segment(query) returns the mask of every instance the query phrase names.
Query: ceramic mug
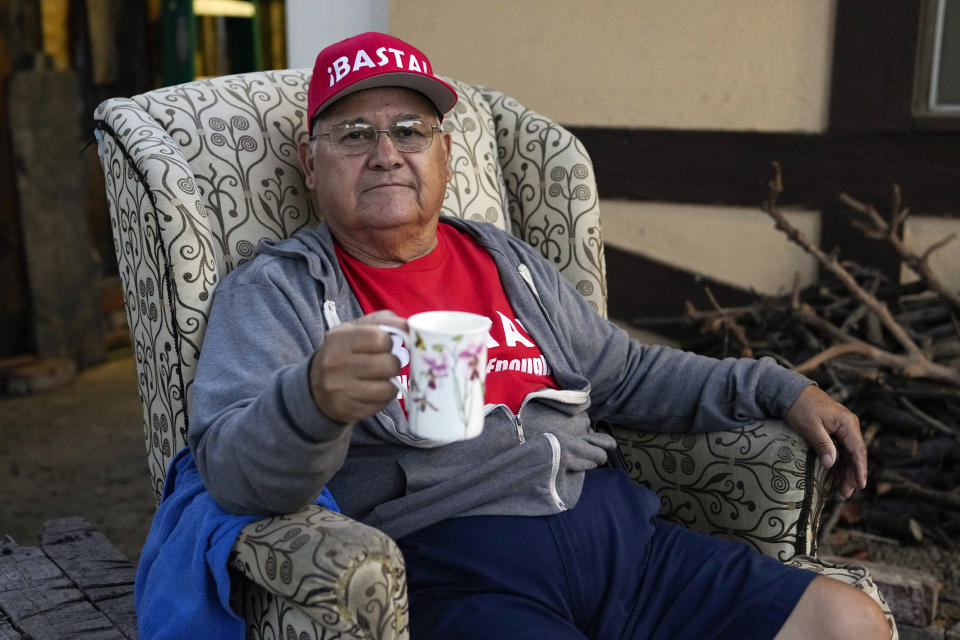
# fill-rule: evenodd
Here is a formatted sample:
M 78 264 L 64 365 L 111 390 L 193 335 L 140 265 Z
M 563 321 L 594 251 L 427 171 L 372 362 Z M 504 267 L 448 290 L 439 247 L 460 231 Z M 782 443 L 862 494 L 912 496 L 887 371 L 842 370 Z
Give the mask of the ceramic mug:
M 379 325 L 382 329 L 402 338 L 409 354 L 409 388 L 405 389 L 398 378 L 390 379 L 403 395 L 411 433 L 419 437 L 443 441 L 464 440 L 478 436 L 482 432 L 488 335 L 491 324 L 490 318 L 476 314 L 457 311 L 431 311 L 416 314 L 408 318 L 409 334 L 388 325 Z

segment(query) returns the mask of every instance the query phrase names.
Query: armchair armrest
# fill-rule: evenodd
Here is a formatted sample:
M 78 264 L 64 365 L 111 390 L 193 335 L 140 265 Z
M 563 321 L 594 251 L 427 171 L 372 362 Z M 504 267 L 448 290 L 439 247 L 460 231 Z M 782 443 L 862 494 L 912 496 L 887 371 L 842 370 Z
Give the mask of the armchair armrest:
M 827 492 L 828 470 L 822 466 L 814 452 L 794 430 L 780 420 L 766 420 L 728 431 L 694 434 L 662 434 L 637 431 L 624 426 L 612 426 L 629 474 L 634 481 L 655 491 L 663 502 L 660 516 L 699 531 L 745 542 L 759 551 L 785 562 L 799 554 L 814 555 L 822 510 Z
M 299 511 L 254 522 L 242 530 L 233 548 L 231 568 L 278 599 L 284 600 L 317 623 L 317 628 L 340 633 L 337 637 L 358 638 L 403 639 L 408 637 L 408 613 L 405 566 L 401 552 L 394 542 L 382 532 L 335 512 L 316 506 L 310 506 Z

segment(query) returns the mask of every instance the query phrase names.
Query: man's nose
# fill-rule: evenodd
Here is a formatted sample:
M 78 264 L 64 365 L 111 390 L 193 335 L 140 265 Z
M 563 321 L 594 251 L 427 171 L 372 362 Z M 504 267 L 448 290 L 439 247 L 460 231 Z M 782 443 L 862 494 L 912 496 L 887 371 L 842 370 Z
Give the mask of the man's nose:
M 394 168 L 403 164 L 404 160 L 402 152 L 399 151 L 393 141 L 387 133 L 383 131 L 378 131 L 375 143 L 368 153 L 368 163 L 371 167 L 380 168 Z

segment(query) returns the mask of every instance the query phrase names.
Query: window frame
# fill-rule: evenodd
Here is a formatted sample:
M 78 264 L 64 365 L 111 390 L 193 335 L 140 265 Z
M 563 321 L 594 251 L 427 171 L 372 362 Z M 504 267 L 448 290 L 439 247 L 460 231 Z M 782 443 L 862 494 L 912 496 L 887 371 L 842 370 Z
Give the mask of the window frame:
M 918 30 L 917 47 L 911 108 L 911 121 L 914 129 L 924 131 L 953 131 L 960 130 L 960 104 L 948 107 L 937 108 L 932 105 L 935 86 L 934 74 L 939 72 L 939 51 L 942 41 L 941 23 L 947 0 L 922 0 Z M 960 3 L 954 9 L 960 11 Z

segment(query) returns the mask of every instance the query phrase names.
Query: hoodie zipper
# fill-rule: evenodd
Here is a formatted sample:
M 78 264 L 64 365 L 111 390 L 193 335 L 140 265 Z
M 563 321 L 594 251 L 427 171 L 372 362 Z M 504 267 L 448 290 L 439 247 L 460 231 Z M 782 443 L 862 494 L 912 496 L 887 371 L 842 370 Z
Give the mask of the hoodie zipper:
M 521 415 L 524 408 L 530 401 L 540 398 L 550 398 L 566 404 L 576 404 L 584 402 L 589 395 L 584 391 L 563 390 L 551 389 L 543 389 L 527 395 L 516 414 L 515 419 L 520 445 L 526 440 L 522 424 Z M 548 441 L 551 449 L 551 466 L 548 481 L 548 487 L 552 498 L 559 511 L 565 511 L 570 509 L 560 496 L 557 485 L 561 459 L 561 448 L 559 440 L 554 434 L 547 432 L 542 434 Z
M 522 422 L 519 412 L 515 416 L 515 424 L 517 432 L 518 444 L 523 444 L 526 440 Z
M 327 325 L 327 329 L 329 330 L 341 324 L 336 307 L 336 302 L 332 300 L 326 300 L 322 306 L 322 314 Z
M 543 435 L 547 438 L 551 448 L 552 462 L 549 480 L 549 488 L 551 495 L 557 507 L 562 511 L 570 510 L 562 499 L 559 494 L 556 484 L 560 466 L 560 444 L 558 439 L 553 433 L 544 433 Z
M 566 404 L 576 404 L 584 402 L 588 395 L 582 391 L 561 390 L 553 389 L 542 389 L 532 392 L 526 396 L 518 410 L 514 416 L 514 422 L 516 427 L 519 444 L 523 444 L 526 440 L 523 424 L 521 416 L 523 410 L 530 401 L 542 398 L 550 398 Z

